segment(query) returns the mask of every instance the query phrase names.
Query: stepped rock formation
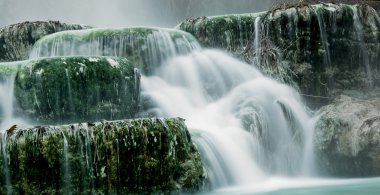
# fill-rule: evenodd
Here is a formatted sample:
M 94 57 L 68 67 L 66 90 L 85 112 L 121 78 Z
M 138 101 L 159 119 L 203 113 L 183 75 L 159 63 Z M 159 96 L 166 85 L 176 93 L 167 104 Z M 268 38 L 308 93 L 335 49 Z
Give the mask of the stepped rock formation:
M 380 87 L 380 18 L 377 12 L 371 7 L 364 5 L 344 5 L 328 4 L 306 5 L 301 4 L 255 14 L 248 14 L 202 17 L 186 20 L 176 27 L 192 34 L 206 47 L 213 47 L 225 49 L 246 60 L 257 65 L 264 72 L 273 72 L 267 69 L 284 69 L 296 82 L 303 94 L 310 95 L 304 97 L 312 97 L 308 104 L 318 108 L 327 103 L 337 95 L 343 93 L 347 90 L 356 90 L 369 91 L 374 87 Z M 320 99 L 313 99 L 318 96 L 327 97 Z M 282 71 L 274 71 L 275 75 Z
M 327 174 L 335 176 L 380 176 L 379 152 L 380 112 L 379 94 L 380 82 L 380 18 L 376 10 L 366 5 L 308 4 L 301 3 L 276 8 L 268 12 L 261 13 L 202 17 L 186 20 L 176 27 L 194 35 L 203 46 L 221 48 L 259 67 L 263 72 L 283 81 L 294 80 L 310 106 L 317 109 L 332 102 L 334 98 L 339 97 L 332 104 L 322 108 L 321 117 L 318 122 L 314 137 L 317 163 L 320 170 Z M 338 96 L 343 93 L 352 97 Z M 286 75 L 293 77 L 283 79 Z
M 0 63 L 0 83 L 3 91 L 7 89 L 14 89 L 14 100 L 11 100 L 12 95 L 0 96 L 2 103 L 0 109 L 0 118 L 6 120 L 13 115 L 29 119 L 34 123 L 54 126 L 38 126 L 26 129 L 19 129 L 18 123 L 2 131 L 0 159 L 0 172 L 4 179 L 0 180 L 0 194 L 53 194 L 57 193 L 112 194 L 139 193 L 186 193 L 199 191 L 203 187 L 206 178 L 200 156 L 192 141 L 183 119 L 138 119 L 107 122 L 103 120 L 134 118 L 139 108 L 140 84 L 140 73 L 136 67 L 149 71 L 168 58 L 181 53 L 185 53 L 197 48 L 197 42 L 190 34 L 176 30 L 145 28 L 132 29 L 106 29 L 80 32 L 68 31 L 44 37 L 36 44 L 33 58 L 25 61 L 7 62 Z M 12 51 L 6 50 L 4 56 L 11 56 Z M 57 126 L 66 123 L 80 123 L 76 124 Z M 4 48 L 16 43 L 7 43 Z M 29 53 L 30 47 L 24 52 Z M 12 110 L 6 104 L 11 104 Z M 8 127 L 6 122 L 2 127 Z
M 155 68 L 160 66 L 162 62 L 177 55 L 186 54 L 199 47 L 195 38 L 188 33 L 179 30 L 158 28 L 137 27 L 135 28 L 115 28 L 117 29 L 108 28 L 104 29 L 100 28 L 85 30 L 60 32 L 44 37 L 35 44 L 32 53 L 31 58 L 66 56 L 108 56 L 127 57 L 134 65 L 134 66 L 144 73 L 151 74 Z
M 313 98 L 308 104 L 316 108 L 328 103 L 339 94 L 349 94 L 363 99 L 341 96 L 332 104 L 322 108 L 314 139 L 319 168 L 327 174 L 338 176 L 369 176 L 380 175 L 379 160 L 380 103 L 376 89 L 380 87 L 380 18 L 374 9 L 365 5 L 299 4 L 262 13 L 192 18 L 177 26 L 185 31 L 155 28 L 132 28 L 76 30 L 87 27 L 63 24 L 62 30 L 75 29 L 44 36 L 56 31 L 43 31 L 40 37 L 39 26 L 51 25 L 43 23 L 28 23 L 18 24 L 22 30 L 15 37 L 28 40 L 19 41 L 7 38 L 0 39 L 10 41 L 4 44 L 0 51 L 6 61 L 23 59 L 30 50 L 30 45 L 35 42 L 30 60 L 0 64 L 0 90 L 14 91 L 15 101 L 7 96 L 2 96 L 11 106 L 0 105 L 0 126 L 6 117 L 13 119 L 14 115 L 28 118 L 37 123 L 57 126 L 38 126 L 27 129 L 18 129 L 18 124 L 7 126 L 0 141 L 0 172 L 4 179 L 0 181 L 0 194 L 73 194 L 186 193 L 196 192 L 205 186 L 205 180 L 213 177 L 217 181 L 210 184 L 216 186 L 245 183 L 239 178 L 247 173 L 254 175 L 257 170 L 249 170 L 257 163 L 270 174 L 296 175 L 306 173 L 311 166 L 313 146 L 309 140 L 313 139 L 312 127 L 315 121 L 305 112 L 295 91 L 272 84 L 272 79 L 258 79 L 259 83 L 248 82 L 253 74 L 241 81 L 243 73 L 248 73 L 249 69 L 238 70 L 235 76 L 233 70 L 214 68 L 215 63 L 235 65 L 239 63 L 217 54 L 217 60 L 208 60 L 201 55 L 190 59 L 181 56 L 180 63 L 186 66 L 181 73 L 170 77 L 176 85 L 191 77 L 188 84 L 199 82 L 201 109 L 213 98 L 229 97 L 222 102 L 228 109 L 214 110 L 234 114 L 213 122 L 226 121 L 234 117 L 242 121 L 236 127 L 244 126 L 241 136 L 236 136 L 242 144 L 230 145 L 224 143 L 217 145 L 199 133 L 195 133 L 201 151 L 210 158 L 204 164 L 215 167 L 215 172 L 207 170 L 211 177 L 207 178 L 198 152 L 182 119 L 145 119 L 109 121 L 135 117 L 140 108 L 148 107 L 154 101 L 148 97 L 140 106 L 140 75 L 138 69 L 149 76 L 155 69 L 172 57 L 188 53 L 199 48 L 197 41 L 192 35 L 196 36 L 204 46 L 222 48 L 259 67 L 264 73 L 284 82 L 294 81 L 302 93 Z M 251 158 L 251 144 L 260 143 L 256 156 Z M 13 37 L 10 26 L 0 31 L 8 37 Z M 186 103 L 175 99 L 168 103 L 168 107 Z M 214 135 L 217 140 L 222 128 L 217 127 Z M 212 94 L 203 100 L 203 93 L 208 90 Z M 199 95 L 191 90 L 185 97 Z M 151 82 L 163 84 L 156 76 Z M 216 88 L 220 83 L 222 93 L 218 94 Z M 166 92 L 160 85 L 151 87 Z M 246 147 L 250 148 L 242 153 L 235 152 Z M 230 87 L 223 80 L 231 78 Z M 191 62 L 201 66 L 192 69 Z M 194 75 L 201 75 L 205 82 L 201 81 Z M 244 85 L 234 90 L 239 82 Z M 37 36 L 31 35 L 29 31 L 36 32 Z M 59 125 L 66 123 L 80 123 L 69 125 Z M 224 70 L 213 75 L 215 70 Z M 197 70 L 201 73 L 193 74 L 193 70 Z
M 57 57 L 55 58 L 45 58 L 37 60 L 26 61 L 17 72 L 15 80 L 15 96 L 21 110 L 19 111 L 38 123 L 47 124 L 56 124 L 72 122 L 78 122 L 95 121 L 103 119 L 112 120 L 119 119 L 132 118 L 138 109 L 140 77 L 138 70 L 133 67 L 127 59 L 110 57 Z
M 115 194 L 138 193 L 168 193 L 191 192 L 199 190 L 204 181 L 203 169 L 199 154 L 192 142 L 188 131 L 182 118 L 173 119 L 144 119 L 91 123 L 84 123 L 61 126 L 37 127 L 18 131 L 12 134 L 4 135 L 1 141 L 0 173 L 4 179 L 0 179 L 0 194 L 66 194 L 70 193 L 77 194 Z
M 321 109 L 322 115 L 317 123 L 315 134 L 315 141 L 317 157 L 317 161 L 320 170 L 328 174 L 336 176 L 380 176 L 380 98 L 376 97 L 365 100 L 358 99 L 345 96 L 340 96 L 330 105 L 326 106 Z
M 0 62 L 14 61 L 27 60 L 30 52 L 34 43 L 38 40 L 46 35 L 61 31 L 70 30 L 76 30 L 89 28 L 89 26 L 84 26 L 76 24 L 69 24 L 61 23 L 57 21 L 37 21 L 35 22 L 25 22 L 4 27 L 0 28 Z

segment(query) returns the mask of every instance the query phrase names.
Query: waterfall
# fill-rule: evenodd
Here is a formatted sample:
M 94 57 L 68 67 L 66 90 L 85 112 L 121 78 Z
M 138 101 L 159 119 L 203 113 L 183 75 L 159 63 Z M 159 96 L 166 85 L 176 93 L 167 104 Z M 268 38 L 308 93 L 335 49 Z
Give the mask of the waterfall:
M 331 61 L 329 45 L 326 29 L 326 24 L 323 17 L 322 13 L 319 13 L 322 11 L 317 7 L 313 7 L 315 13 L 317 17 L 320 33 L 321 42 L 323 46 L 324 52 L 324 65 L 325 65 L 327 69 L 331 68 Z
M 3 133 L 2 135 L 1 133 L 1 158 L 3 169 L 3 174 L 4 174 L 3 178 L 5 182 L 7 195 L 11 195 L 12 194 L 12 190 L 11 177 L 9 166 L 9 159 L 7 149 L 8 149 L 7 144 L 7 134 Z
M 188 55 L 174 58 L 161 67 L 153 76 L 142 78 L 143 95 L 152 98 L 156 106 L 151 108 L 157 115 L 165 117 L 176 116 L 185 118 L 193 138 L 202 156 L 212 187 L 215 188 L 228 186 L 249 184 L 256 185 L 264 178 L 275 175 L 288 176 L 304 175 L 312 169 L 308 160 L 312 155 L 312 136 L 315 119 L 306 112 L 296 91 L 289 87 L 264 76 L 253 67 L 232 58 L 222 52 L 211 50 L 195 51 Z
M 63 156 L 62 171 L 62 179 L 63 193 L 66 194 L 70 193 L 71 185 L 71 179 L 70 177 L 71 173 L 69 161 L 69 155 L 68 142 L 66 137 L 62 131 L 63 143 Z
M 13 96 L 14 78 L 16 77 L 12 76 L 7 76 L 7 77 L 3 79 L 3 80 L 0 84 L 0 106 L 2 117 L 2 121 L 0 124 L 1 129 L 3 129 L 4 126 L 8 125 L 13 121 L 9 121 L 13 118 Z
M 260 64 L 260 47 L 261 37 L 260 35 L 261 31 L 260 27 L 261 29 L 261 19 L 262 18 L 259 17 L 255 18 L 255 25 L 254 23 L 255 29 L 255 35 L 254 46 L 254 50 L 256 54 L 256 63 L 259 64 Z
M 14 100 L 14 89 L 15 75 L 8 75 L 6 76 L 0 76 L 0 132 L 4 132 L 5 130 L 10 128 L 14 125 L 17 125 L 17 128 L 21 128 L 29 126 L 27 121 L 23 118 L 16 116 L 14 112 L 16 106 Z
M 343 90 L 356 94 L 360 82 L 367 82 L 372 87 L 378 83 L 377 72 L 371 72 L 377 48 L 378 35 L 373 29 L 379 25 L 363 19 L 371 14 L 354 6 L 341 7 L 331 4 L 306 6 L 301 3 L 273 9 L 267 13 L 244 15 L 203 17 L 187 20 L 204 46 L 215 47 L 219 46 L 250 63 L 242 62 L 218 50 L 203 50 L 191 34 L 180 30 L 144 27 L 110 29 L 106 28 L 60 32 L 43 37 L 34 45 L 28 62 L 20 69 L 10 71 L 0 65 L 0 123 L 1 141 L 0 166 L 3 176 L 3 193 L 11 194 L 19 192 L 30 193 L 119 193 L 155 193 L 157 189 L 165 193 L 181 193 L 183 189 L 200 190 L 206 177 L 212 190 L 233 187 L 269 188 L 265 185 L 273 181 L 282 182 L 289 188 L 289 178 L 297 182 L 306 177 L 315 175 L 314 126 L 318 118 L 305 107 L 298 91 L 290 86 L 296 78 L 304 96 L 330 100 Z M 41 125 L 67 123 L 77 124 L 53 126 L 37 126 L 27 129 L 21 129 L 29 125 L 24 116 L 32 118 Z M 142 116 L 172 118 L 176 119 L 143 119 L 119 121 L 105 121 L 136 117 L 136 112 Z M 363 64 L 359 71 L 351 67 L 357 58 Z M 204 6 L 204 2 L 199 4 L 182 2 L 183 7 Z M 164 176 L 170 179 L 167 186 L 163 185 Z M 217 2 L 218 7 L 226 7 L 223 3 Z M 176 0 L 164 0 L 174 5 Z M 200 180 L 188 183 L 182 182 L 186 180 Z M 198 154 L 202 156 L 203 168 Z M 144 76 L 140 80 L 140 70 Z M 277 187 L 269 186 L 271 191 Z M 192 150 L 191 155 L 185 153 Z
M 72 31 L 65 31 L 46 36 L 39 40 L 33 47 L 30 57 L 32 59 L 37 59 L 43 57 L 70 56 L 110 56 L 125 57 L 132 60 L 139 66 L 140 70 L 144 72 L 151 72 L 153 68 L 158 66 L 166 60 L 177 55 L 185 54 L 200 47 L 194 37 L 187 33 L 180 31 L 170 29 L 152 28 L 137 28 L 101 29 L 96 29 Z
M 359 42 L 360 49 L 362 56 L 361 54 L 362 60 L 364 62 L 362 62 L 365 67 L 365 71 L 367 74 L 369 85 L 369 86 L 373 86 L 373 78 L 369 62 L 369 56 L 367 47 L 366 47 L 364 38 L 363 33 L 363 26 L 360 20 L 357 7 L 351 7 L 353 12 L 353 18 L 355 31 L 357 38 Z

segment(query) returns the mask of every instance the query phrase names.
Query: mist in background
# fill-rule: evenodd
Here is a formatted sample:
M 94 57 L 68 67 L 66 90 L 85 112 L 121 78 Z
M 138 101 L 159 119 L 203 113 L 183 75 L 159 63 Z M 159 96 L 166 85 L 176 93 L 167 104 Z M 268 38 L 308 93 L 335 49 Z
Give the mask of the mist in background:
M 0 27 L 25 21 L 48 20 L 58 20 L 62 22 L 85 24 L 103 27 L 157 26 L 164 27 L 172 27 L 184 20 L 191 17 L 239 13 L 250 13 L 268 10 L 275 0 L 0 0 Z

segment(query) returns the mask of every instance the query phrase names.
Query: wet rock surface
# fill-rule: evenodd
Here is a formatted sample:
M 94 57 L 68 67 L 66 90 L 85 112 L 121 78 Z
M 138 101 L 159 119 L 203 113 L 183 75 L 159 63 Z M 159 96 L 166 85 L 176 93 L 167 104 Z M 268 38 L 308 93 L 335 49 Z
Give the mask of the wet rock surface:
M 317 163 L 320 170 L 327 174 L 337 176 L 357 176 L 376 176 L 380 175 L 380 97 L 375 97 L 368 99 L 359 99 L 346 96 L 340 96 L 330 105 L 326 106 L 321 109 L 321 116 L 316 126 L 315 133 L 315 146 Z
M 84 26 L 76 24 L 69 24 L 61 23 L 57 21 L 37 21 L 35 22 L 25 22 L 12 25 L 0 28 L 0 62 L 27 60 L 29 57 L 30 52 L 34 43 L 41 38 L 46 35 L 61 31 L 70 30 L 76 30 L 90 28 L 89 26 Z
M 155 194 L 190 193 L 199 191 L 203 187 L 206 178 L 200 156 L 192 141 L 183 119 L 141 119 L 117 121 L 104 121 L 134 118 L 139 109 L 140 77 L 139 68 L 149 72 L 169 57 L 198 48 L 196 40 L 189 34 L 178 30 L 148 28 L 114 29 L 100 29 L 78 33 L 65 30 L 78 30 L 86 27 L 78 25 L 70 25 L 57 22 L 25 22 L 0 29 L 0 41 L 4 42 L 0 51 L 3 55 L 0 61 L 10 61 L 28 59 L 32 46 L 38 39 L 43 38 L 36 46 L 35 56 L 28 60 L 0 63 L 0 81 L 10 89 L 14 89 L 15 98 L 12 113 L 38 124 L 55 126 L 38 126 L 23 130 L 16 124 L 4 130 L 1 141 L 0 164 L 0 172 L 3 178 L 0 182 L 0 194 L 131 194 L 151 193 Z M 61 35 L 45 36 L 59 31 L 67 31 Z M 67 43 L 58 46 L 57 41 Z M 36 53 L 36 52 L 58 52 L 56 53 Z M 59 124 L 78 123 L 71 125 Z M 72 41 L 77 44 L 70 45 Z
M 18 112 L 25 115 L 33 121 L 42 124 L 58 124 L 76 122 L 96 121 L 105 119 L 110 120 L 133 118 L 138 109 L 138 103 L 140 88 L 140 74 L 127 59 L 123 58 L 105 57 L 59 57 L 54 58 L 45 58 L 37 60 L 25 61 L 17 72 L 15 80 L 15 95 L 16 101 L 20 107 Z
M 366 5 L 322 4 L 311 5 L 303 4 L 299 4 L 292 6 L 275 9 L 271 11 L 253 14 L 227 15 L 223 16 L 201 17 L 187 20 L 178 25 L 179 29 L 189 32 L 195 36 L 203 46 L 220 48 L 224 49 L 249 62 L 254 64 L 271 75 L 282 71 L 267 71 L 272 66 L 281 66 L 296 83 L 304 97 L 308 100 L 309 106 L 316 108 L 329 103 L 336 96 L 347 90 L 358 90 L 366 92 L 380 86 L 380 31 L 380 17 L 374 9 Z M 258 17 L 261 18 L 257 29 L 255 29 L 255 22 Z M 255 42 L 257 32 L 260 42 Z M 280 56 L 277 51 L 282 51 Z M 280 58 L 280 63 L 275 61 Z
M 5 194 L 54 194 L 58 193 L 93 194 L 163 193 L 195 192 L 202 187 L 204 180 L 203 169 L 199 154 L 193 144 L 183 119 L 175 118 L 173 119 L 143 119 L 74 124 L 70 125 L 38 127 L 16 131 L 3 136 L 1 143 L 0 173 L 4 179 L 0 180 L 0 193 Z
M 146 74 L 150 74 L 166 60 L 177 55 L 184 55 L 199 47 L 195 38 L 188 33 L 179 30 L 171 29 L 143 27 L 136 27 L 134 28 L 98 28 L 76 31 L 69 31 L 61 32 L 50 35 L 44 37 L 35 44 L 30 58 L 66 56 L 105 56 L 126 57 L 142 72 Z

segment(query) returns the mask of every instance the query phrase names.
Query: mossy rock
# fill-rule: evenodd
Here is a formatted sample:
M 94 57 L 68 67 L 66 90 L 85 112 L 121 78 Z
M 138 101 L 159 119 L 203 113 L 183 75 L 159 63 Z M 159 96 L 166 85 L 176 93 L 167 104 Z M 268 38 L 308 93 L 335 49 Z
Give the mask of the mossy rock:
M 29 62 L 30 61 L 17 61 L 13 62 L 0 62 L 0 81 L 10 76 L 12 76 L 16 75 L 17 71 L 23 66 Z
M 179 30 L 158 28 L 138 27 L 134 28 L 119 28 L 113 29 L 109 28 L 103 29 L 101 28 L 77 31 L 68 31 L 56 33 L 42 38 L 34 46 L 31 58 L 47 57 L 87 55 L 94 56 L 110 56 L 125 57 L 132 61 L 135 66 L 145 73 L 150 73 L 164 61 L 179 54 L 185 54 L 197 48 L 198 44 L 195 38 L 188 33 Z
M 37 127 L 18 131 L 2 140 L 1 146 L 5 147 L 6 157 L 1 153 L 0 171 L 3 175 L 7 173 L 14 194 L 37 194 L 46 193 L 50 194 L 63 193 L 86 194 L 104 194 L 159 193 L 164 194 L 186 192 L 196 192 L 202 187 L 204 180 L 202 163 L 198 152 L 192 142 L 188 131 L 182 118 L 173 119 L 144 119 L 89 123 L 84 123 L 61 126 Z M 0 182 L 0 192 L 7 193 L 3 178 Z M 7 165 L 9 169 L 4 169 L 3 165 Z
M 46 35 L 61 31 L 70 30 L 76 30 L 89 28 L 88 26 L 84 26 L 76 24 L 69 24 L 61 23 L 57 21 L 38 21 L 34 22 L 25 22 L 12 25 L 0 28 L 0 62 L 9 61 L 14 61 L 27 60 L 32 49 L 33 44 L 42 37 Z
M 307 5 L 301 4 L 280 8 L 261 13 L 202 17 L 187 20 L 179 24 L 177 28 L 190 33 L 195 36 L 204 47 L 215 47 L 223 49 L 248 62 L 253 62 L 252 58 L 259 52 L 254 51 L 255 28 L 254 24 L 257 17 L 261 18 L 261 54 L 267 54 L 278 50 L 282 51 L 282 55 L 275 56 L 283 62 L 269 66 L 265 64 L 256 64 L 264 73 L 271 72 L 267 67 L 276 66 L 282 66 L 286 69 L 290 69 L 289 74 L 297 84 L 302 93 L 306 95 L 309 104 L 317 108 L 328 103 L 345 90 L 371 90 L 375 87 L 380 87 L 380 22 L 378 13 L 372 8 L 364 5 L 324 4 Z M 268 74 L 276 78 L 280 76 Z M 309 66 L 305 72 L 305 65 Z
M 225 49 L 230 52 L 235 53 L 243 52 L 242 48 L 244 48 L 252 37 L 255 30 L 254 27 L 255 18 L 264 16 L 265 12 L 261 13 L 249 14 L 240 14 L 226 15 L 216 16 L 202 17 L 192 18 L 185 21 L 179 24 L 176 28 L 190 33 L 191 34 L 196 37 L 203 47 L 214 48 L 218 48 Z
M 15 83 L 15 96 L 22 113 L 34 121 L 44 124 L 56 124 L 72 122 L 78 122 L 95 121 L 103 119 L 112 120 L 126 118 L 132 118 L 137 111 L 138 103 L 140 75 L 127 59 L 122 58 L 104 57 L 63 57 L 59 58 L 47 58 L 30 61 L 23 65 L 17 73 Z

